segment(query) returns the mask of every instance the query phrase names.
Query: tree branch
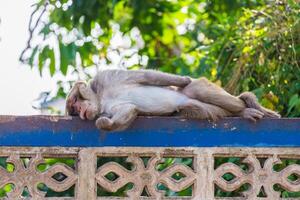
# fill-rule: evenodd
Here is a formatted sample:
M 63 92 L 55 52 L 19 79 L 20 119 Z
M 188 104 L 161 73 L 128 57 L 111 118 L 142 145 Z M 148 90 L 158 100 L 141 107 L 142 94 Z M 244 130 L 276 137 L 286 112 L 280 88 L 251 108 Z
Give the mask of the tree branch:
M 29 37 L 27 41 L 25 49 L 22 51 L 20 56 L 19 59 L 20 62 L 25 63 L 27 62 L 27 59 L 24 59 L 24 56 L 25 52 L 31 48 L 31 44 L 30 43 L 33 37 L 34 32 L 40 22 L 42 17 L 46 11 L 46 10 L 48 3 L 49 2 L 46 2 L 43 9 L 37 19 L 33 27 L 31 27 L 31 26 L 33 22 L 33 18 L 35 14 L 39 11 L 40 7 L 40 6 L 37 5 L 34 11 L 31 13 L 28 27 Z

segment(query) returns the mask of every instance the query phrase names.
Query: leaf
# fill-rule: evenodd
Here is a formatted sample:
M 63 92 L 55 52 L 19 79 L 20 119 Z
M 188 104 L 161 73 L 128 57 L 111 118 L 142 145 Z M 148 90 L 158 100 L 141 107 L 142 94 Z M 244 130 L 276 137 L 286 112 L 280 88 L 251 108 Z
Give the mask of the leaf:
M 40 75 L 42 76 L 42 71 L 46 60 L 47 60 L 49 53 L 50 50 L 48 45 L 44 47 L 42 51 L 39 55 L 39 60 L 38 67 Z
M 244 53 L 249 53 L 252 49 L 252 47 L 250 46 L 245 46 L 242 51 Z
M 290 99 L 289 102 L 289 106 L 293 106 L 297 104 L 299 100 L 299 98 L 298 94 L 294 94 Z
M 28 62 L 31 67 L 33 66 L 33 62 L 38 49 L 38 46 L 36 46 L 33 50 L 29 59 L 29 62 Z
M 294 94 L 290 99 L 288 104 L 288 108 L 287 115 L 289 115 L 293 108 L 296 107 L 299 103 L 300 105 L 300 99 L 298 95 L 299 94 Z
M 170 44 L 174 42 L 174 31 L 173 31 L 169 29 L 164 29 L 163 31 L 162 42 L 165 44 Z
M 46 24 L 44 27 L 43 27 L 39 33 L 39 34 L 44 35 L 44 36 L 49 35 L 50 31 L 51 33 L 50 27 L 51 23 Z
M 86 67 L 90 66 L 94 64 L 92 59 L 92 55 L 95 54 L 97 54 L 97 50 L 94 45 L 90 42 L 86 42 L 83 46 L 79 47 L 77 47 L 77 50 L 80 54 L 82 62 L 82 66 L 85 67 Z
M 51 50 L 49 52 L 50 63 L 49 67 L 51 78 L 53 76 L 56 70 L 55 67 L 55 57 L 54 52 L 55 51 Z
M 38 68 L 40 75 L 41 77 L 42 75 L 42 71 L 44 63 L 44 58 L 42 53 L 40 53 L 39 56 Z
M 69 65 L 73 65 L 74 67 L 75 63 L 76 48 L 75 44 L 72 43 L 68 45 L 64 45 L 64 44 L 60 42 L 59 44 L 60 54 L 60 69 L 64 76 L 65 75 L 67 74 L 68 67 Z

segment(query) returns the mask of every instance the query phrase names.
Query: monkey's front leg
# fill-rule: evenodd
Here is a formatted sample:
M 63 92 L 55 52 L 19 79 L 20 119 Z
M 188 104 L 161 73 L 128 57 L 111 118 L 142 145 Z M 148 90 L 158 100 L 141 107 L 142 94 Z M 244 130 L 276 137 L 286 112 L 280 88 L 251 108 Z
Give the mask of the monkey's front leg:
M 112 118 L 104 117 L 106 116 L 99 117 L 96 121 L 96 127 L 99 129 L 110 131 L 115 130 L 123 130 L 127 128 L 131 123 L 135 119 L 136 119 L 138 113 L 135 106 L 130 104 L 125 105 L 115 106 L 112 111 L 113 111 L 113 115 Z
M 99 129 L 107 130 L 111 130 L 113 125 L 113 121 L 109 118 L 104 116 L 100 117 L 96 120 L 96 127 Z

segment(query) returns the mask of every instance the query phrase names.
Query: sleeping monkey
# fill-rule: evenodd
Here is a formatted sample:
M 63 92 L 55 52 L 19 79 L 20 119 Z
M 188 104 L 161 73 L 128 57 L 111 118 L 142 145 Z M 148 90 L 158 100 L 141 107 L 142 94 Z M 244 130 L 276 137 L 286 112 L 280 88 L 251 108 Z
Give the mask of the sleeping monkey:
M 228 116 L 238 116 L 249 119 L 253 121 L 264 117 L 279 118 L 280 115 L 261 106 L 258 102 L 254 94 L 246 92 L 237 97 L 229 94 L 225 90 L 210 82 L 206 78 L 194 79 L 185 76 L 181 76 L 150 70 L 137 70 L 133 71 L 121 70 L 105 70 L 96 75 L 89 85 L 83 82 L 77 82 L 71 89 L 67 98 L 66 107 L 67 114 L 72 115 L 79 115 L 81 119 L 96 120 L 96 124 L 97 128 L 105 130 L 122 130 L 128 127 L 138 115 L 168 115 L 176 113 L 186 118 L 208 119 L 215 120 Z

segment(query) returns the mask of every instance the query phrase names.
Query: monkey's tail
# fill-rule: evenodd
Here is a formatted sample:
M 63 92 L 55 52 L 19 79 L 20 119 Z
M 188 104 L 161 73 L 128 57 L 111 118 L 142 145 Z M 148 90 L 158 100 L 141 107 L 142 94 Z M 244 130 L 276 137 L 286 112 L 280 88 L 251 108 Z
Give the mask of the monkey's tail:
M 257 109 L 258 110 L 264 113 L 264 116 L 270 118 L 278 118 L 282 117 L 278 113 L 264 107 L 260 105 L 255 95 L 251 92 L 245 92 L 237 96 L 242 100 L 243 100 L 246 105 L 246 107 L 251 108 Z

